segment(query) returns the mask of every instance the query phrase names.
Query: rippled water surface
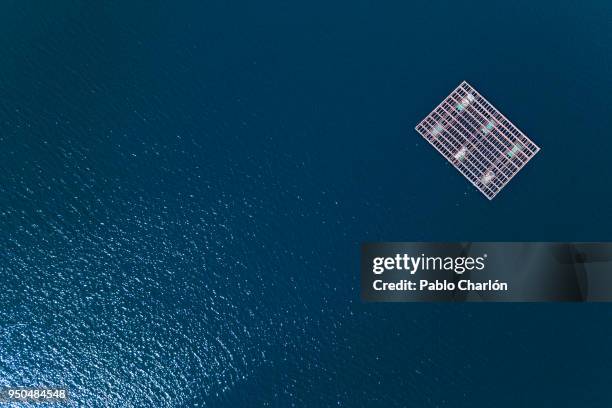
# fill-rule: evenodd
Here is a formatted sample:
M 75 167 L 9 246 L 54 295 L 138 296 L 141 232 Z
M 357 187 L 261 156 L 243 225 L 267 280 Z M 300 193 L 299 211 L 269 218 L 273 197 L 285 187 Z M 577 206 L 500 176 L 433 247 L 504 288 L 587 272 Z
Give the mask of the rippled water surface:
M 610 309 L 605 305 L 515 305 L 363 304 L 359 299 L 358 260 L 360 242 L 403 240 L 609 240 L 612 226 L 609 167 L 611 10 L 608 2 L 475 4 L 345 2 L 283 3 L 115 1 L 98 2 L 6 0 L 0 11 L 0 376 L 1 386 L 64 386 L 70 393 L 69 407 L 200 407 L 275 406 L 421 407 L 609 405 Z M 418 138 L 412 127 L 462 79 L 467 79 L 542 147 L 542 153 L 490 204 Z

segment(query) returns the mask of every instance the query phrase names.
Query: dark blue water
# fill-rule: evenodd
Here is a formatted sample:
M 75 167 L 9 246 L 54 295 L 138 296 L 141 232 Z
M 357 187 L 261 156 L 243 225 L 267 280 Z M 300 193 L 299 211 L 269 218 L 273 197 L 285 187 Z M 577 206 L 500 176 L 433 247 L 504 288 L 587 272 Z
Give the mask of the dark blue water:
M 353 407 L 610 406 L 611 308 L 606 305 L 513 305 L 364 304 L 359 300 L 358 247 L 363 241 L 471 240 L 610 240 L 612 235 L 611 165 L 612 3 L 608 2 L 400 2 L 254 2 L 62 1 L 46 2 L 6 0 L 0 16 L 0 386 L 67 386 L 73 407 L 141 407 L 340 406 Z M 413 126 L 462 80 L 468 81 L 542 147 L 542 152 L 490 203 L 416 134 Z

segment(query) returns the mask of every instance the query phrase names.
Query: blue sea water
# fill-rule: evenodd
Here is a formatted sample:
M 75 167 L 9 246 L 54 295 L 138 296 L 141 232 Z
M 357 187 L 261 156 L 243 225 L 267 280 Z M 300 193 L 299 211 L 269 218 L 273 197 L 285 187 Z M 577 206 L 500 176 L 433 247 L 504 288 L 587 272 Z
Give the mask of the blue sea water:
M 62 0 L 52 2 L 5 0 L 0 19 L 0 386 L 65 386 L 70 394 L 69 407 L 326 407 L 610 406 L 611 307 L 604 304 L 364 304 L 359 300 L 358 260 L 361 241 L 476 240 L 611 240 L 612 227 L 611 136 L 612 3 L 606 1 L 420 2 L 354 2 L 118 1 L 91 2 Z M 414 126 L 461 81 L 466 79 L 543 149 L 493 201 L 489 202 L 415 133 Z

